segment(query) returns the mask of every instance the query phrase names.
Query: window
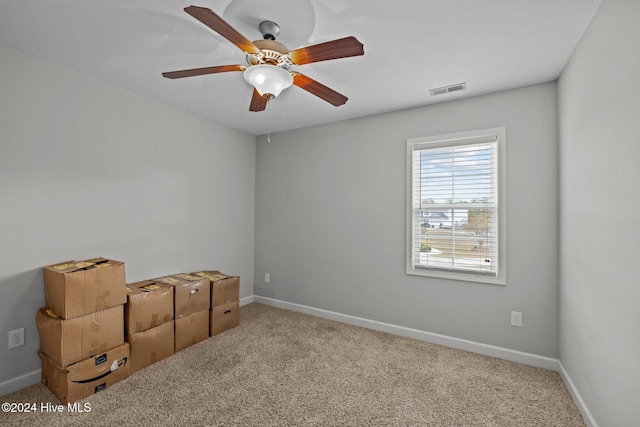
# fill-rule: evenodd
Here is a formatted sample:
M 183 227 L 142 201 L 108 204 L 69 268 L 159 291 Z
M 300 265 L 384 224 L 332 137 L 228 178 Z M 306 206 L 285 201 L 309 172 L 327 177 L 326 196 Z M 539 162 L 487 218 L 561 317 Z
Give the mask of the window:
M 406 273 L 411 274 L 501 284 L 506 284 L 505 253 L 505 218 L 504 151 L 505 127 L 407 140 L 407 260 Z

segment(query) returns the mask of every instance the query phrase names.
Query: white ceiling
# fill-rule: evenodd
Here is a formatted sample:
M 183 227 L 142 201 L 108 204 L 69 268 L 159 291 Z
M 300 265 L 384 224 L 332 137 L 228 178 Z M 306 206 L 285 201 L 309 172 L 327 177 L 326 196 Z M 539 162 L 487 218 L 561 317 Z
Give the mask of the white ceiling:
M 0 0 L 0 42 L 116 85 L 255 135 L 392 111 L 555 80 L 561 73 L 602 0 L 187 0 Z M 343 106 L 335 107 L 297 87 L 290 87 L 271 103 L 265 112 L 248 112 L 252 89 L 238 72 L 225 73 L 171 80 L 162 77 L 161 72 L 218 65 L 245 64 L 245 56 L 242 51 L 183 11 L 190 4 L 210 8 L 249 40 L 261 39 L 258 24 L 264 20 L 276 21 L 282 29 L 278 40 L 292 49 L 348 36 L 356 36 L 364 45 L 365 55 L 299 66 L 294 69 L 347 96 L 350 100 Z M 431 97 L 428 89 L 465 82 L 467 91 Z

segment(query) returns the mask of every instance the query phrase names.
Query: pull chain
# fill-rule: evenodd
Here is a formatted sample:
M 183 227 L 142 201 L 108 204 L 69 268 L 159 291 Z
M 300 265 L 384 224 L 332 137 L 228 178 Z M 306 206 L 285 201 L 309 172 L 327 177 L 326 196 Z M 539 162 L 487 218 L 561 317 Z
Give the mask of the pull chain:
M 270 99 L 267 99 L 267 103 L 266 107 L 267 113 L 267 119 L 268 123 L 267 125 L 268 129 L 267 138 L 267 142 L 270 143 L 270 110 L 269 106 L 270 102 Z

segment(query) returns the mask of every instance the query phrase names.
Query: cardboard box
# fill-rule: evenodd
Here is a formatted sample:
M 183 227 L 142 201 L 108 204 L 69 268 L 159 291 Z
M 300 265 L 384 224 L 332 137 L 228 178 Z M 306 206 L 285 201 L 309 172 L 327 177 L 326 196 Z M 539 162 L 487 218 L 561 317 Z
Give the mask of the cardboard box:
M 174 354 L 174 321 L 172 320 L 160 325 L 144 331 L 131 334 L 126 338 L 130 345 L 131 363 L 131 374 L 164 359 Z
M 174 287 L 174 318 L 176 319 L 190 315 L 210 308 L 210 287 L 208 279 L 186 274 L 179 274 L 151 280 L 170 285 Z
M 127 304 L 125 306 L 125 333 L 129 335 L 149 329 L 170 321 L 174 319 L 174 290 L 172 286 L 148 280 L 126 285 Z
M 62 403 L 67 404 L 87 397 L 130 376 L 129 353 L 129 343 L 124 343 L 109 350 L 66 367 L 62 367 L 41 351 L 38 353 L 42 361 L 42 383 L 54 393 Z
M 123 262 L 99 258 L 79 262 L 71 261 L 44 267 L 44 278 L 46 306 L 63 319 L 68 319 L 126 303 L 125 286 L 125 270 Z
M 239 325 L 239 301 L 213 307 L 210 314 L 210 336 L 214 336 L 227 330 L 235 327 Z
M 175 319 L 175 351 L 176 353 L 183 349 L 188 347 L 209 337 L 209 310 L 204 310 L 182 318 Z
M 124 342 L 124 328 L 123 305 L 114 307 L 66 320 L 59 317 L 51 311 L 44 308 L 39 309 L 36 315 L 36 324 L 40 338 L 40 350 L 61 367 L 67 366 L 120 345 Z
M 231 302 L 239 301 L 239 276 L 228 276 L 218 271 L 199 271 L 201 272 L 192 273 L 192 275 L 209 279 L 211 287 L 211 307 L 227 304 Z

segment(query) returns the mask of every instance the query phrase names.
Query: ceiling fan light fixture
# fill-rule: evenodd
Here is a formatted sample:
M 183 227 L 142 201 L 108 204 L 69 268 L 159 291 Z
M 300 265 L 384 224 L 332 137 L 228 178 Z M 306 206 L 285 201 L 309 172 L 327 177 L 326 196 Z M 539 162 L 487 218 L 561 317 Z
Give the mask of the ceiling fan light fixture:
M 244 72 L 244 79 L 255 88 L 261 96 L 269 99 L 277 97 L 283 90 L 289 88 L 293 83 L 293 76 L 286 70 L 277 66 L 266 64 L 258 64 L 247 68 Z

